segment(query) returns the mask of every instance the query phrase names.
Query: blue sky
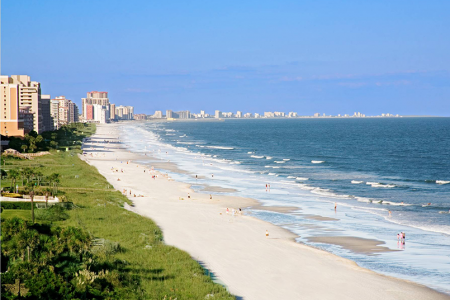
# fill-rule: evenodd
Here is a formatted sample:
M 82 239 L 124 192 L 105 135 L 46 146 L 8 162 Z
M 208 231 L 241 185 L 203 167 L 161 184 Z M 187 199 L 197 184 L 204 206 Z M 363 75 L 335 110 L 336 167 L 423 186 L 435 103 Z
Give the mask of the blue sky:
M 351 114 L 357 110 L 370 115 L 387 112 L 408 115 L 429 115 L 450 116 L 450 1 L 402 1 L 200 1 L 75 1 L 33 0 L 13 1 L 2 1 L 2 33 L 1 74 L 26 74 L 42 84 L 42 92 L 55 96 L 64 95 L 78 103 L 91 90 L 109 91 L 110 101 L 119 105 L 135 105 L 137 113 L 152 113 L 156 110 L 184 110 L 213 112 L 213 110 L 254 112 L 275 111 L 296 111 L 301 115 L 310 115 L 316 112 L 331 114 Z

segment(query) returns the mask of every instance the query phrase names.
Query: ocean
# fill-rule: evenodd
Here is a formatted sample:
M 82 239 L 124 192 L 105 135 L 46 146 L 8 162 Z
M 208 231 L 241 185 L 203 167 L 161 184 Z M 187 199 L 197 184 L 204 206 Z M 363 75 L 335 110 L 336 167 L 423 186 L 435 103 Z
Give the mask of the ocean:
M 202 193 L 203 184 L 238 190 L 231 195 L 254 198 L 264 205 L 298 207 L 300 213 L 283 213 L 252 209 L 251 215 L 283 227 L 299 235 L 298 241 L 355 261 L 360 266 L 388 275 L 417 282 L 450 294 L 450 118 L 354 118 L 348 119 L 230 119 L 222 121 L 190 121 L 125 123 L 121 125 L 122 140 L 130 150 L 140 153 L 146 152 L 159 159 L 169 160 L 190 173 L 171 174 L 171 178 L 192 184 L 194 190 Z M 371 255 L 352 252 L 336 245 L 311 242 L 308 238 L 323 236 L 351 236 L 378 240 L 394 251 Z M 406 243 L 397 242 L 398 232 L 406 232 Z M 307 215 L 319 215 L 327 218 L 308 218 Z M 192 173 L 205 179 L 196 180 Z M 143 155 L 142 163 L 149 163 Z M 270 184 L 270 192 L 266 190 L 266 184 Z

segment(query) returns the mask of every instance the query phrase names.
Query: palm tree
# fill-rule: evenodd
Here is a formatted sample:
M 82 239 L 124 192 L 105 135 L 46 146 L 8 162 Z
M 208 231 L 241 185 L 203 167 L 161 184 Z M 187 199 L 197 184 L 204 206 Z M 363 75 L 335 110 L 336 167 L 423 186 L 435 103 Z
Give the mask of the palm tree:
M 11 186 L 14 190 L 15 184 L 16 186 L 16 181 L 20 176 L 19 172 L 17 170 L 13 169 L 9 171 L 8 177 L 11 178 Z
M 32 169 L 28 167 L 25 167 L 22 171 L 23 176 L 27 179 L 27 185 L 31 179 L 31 178 L 35 176 L 35 171 Z
M 57 194 L 57 184 L 60 182 L 59 175 L 58 173 L 54 173 L 49 176 L 48 177 L 49 182 L 50 180 L 50 184 L 54 189 L 52 191 L 52 195 L 53 197 L 56 192 Z

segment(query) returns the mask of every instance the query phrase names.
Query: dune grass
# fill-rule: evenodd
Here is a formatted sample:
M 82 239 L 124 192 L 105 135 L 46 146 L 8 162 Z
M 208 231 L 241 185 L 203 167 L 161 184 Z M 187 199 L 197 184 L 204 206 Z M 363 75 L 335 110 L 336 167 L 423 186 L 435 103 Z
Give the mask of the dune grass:
M 15 160 L 6 158 L 7 164 L 1 167 L 7 170 L 28 166 L 36 168 L 45 175 L 59 173 L 61 178 L 58 192 L 59 196 L 64 195 L 67 200 L 73 202 L 77 208 L 67 211 L 70 218 L 64 221 L 54 222 L 55 225 L 80 227 L 89 232 L 94 239 L 103 246 L 96 247 L 98 254 L 112 263 L 119 263 L 124 266 L 122 270 L 131 274 L 136 281 L 136 287 L 133 293 L 129 295 L 130 299 L 231 299 L 236 299 L 221 285 L 213 282 L 211 278 L 205 274 L 205 270 L 187 253 L 174 247 L 164 244 L 161 229 L 151 220 L 123 209 L 124 203 L 131 202 L 118 191 L 114 190 L 105 179 L 96 169 L 78 158 L 76 150 L 66 152 L 54 152 L 50 155 L 39 157 L 32 160 Z M 0 217 L 5 218 L 16 216 L 30 219 L 30 211 L 12 210 L 4 210 Z
M 4 209 L 1 214 L 1 218 L 11 218 L 16 217 L 29 221 L 31 221 L 31 210 L 27 210 L 11 209 Z

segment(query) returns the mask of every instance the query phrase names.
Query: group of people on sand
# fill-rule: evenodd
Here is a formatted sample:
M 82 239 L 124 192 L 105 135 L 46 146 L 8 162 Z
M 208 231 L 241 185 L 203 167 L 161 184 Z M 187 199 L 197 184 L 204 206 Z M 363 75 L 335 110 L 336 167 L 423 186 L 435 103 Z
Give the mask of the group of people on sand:
M 231 208 L 231 211 L 227 206 L 226 211 L 226 215 L 230 215 L 234 217 L 238 215 L 242 215 L 242 209 L 240 208 L 237 210 L 233 208 Z

